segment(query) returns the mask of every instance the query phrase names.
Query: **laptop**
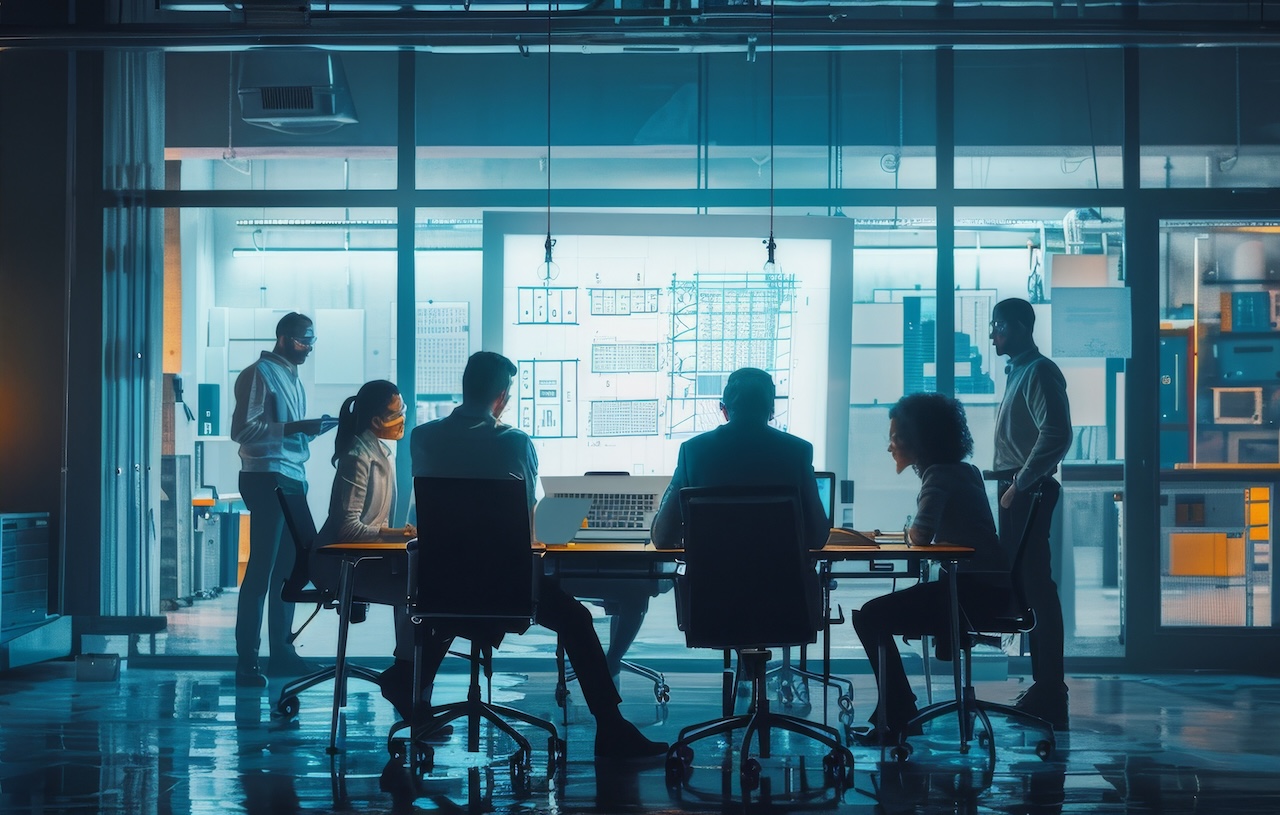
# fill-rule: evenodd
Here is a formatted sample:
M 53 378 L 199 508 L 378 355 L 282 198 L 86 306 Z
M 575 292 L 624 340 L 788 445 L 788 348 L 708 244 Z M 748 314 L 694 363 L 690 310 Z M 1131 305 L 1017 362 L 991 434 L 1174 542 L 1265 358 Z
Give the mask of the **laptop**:
M 836 526 L 835 520 L 836 500 L 836 477 L 834 472 L 816 471 L 815 476 L 819 498 L 826 512 L 828 520 L 828 529 Z
M 591 500 L 584 524 L 574 537 L 574 541 L 609 542 L 648 542 L 654 516 L 670 481 L 670 476 L 634 476 L 622 474 L 593 474 L 580 476 L 542 476 L 543 494 L 548 498 L 574 498 Z

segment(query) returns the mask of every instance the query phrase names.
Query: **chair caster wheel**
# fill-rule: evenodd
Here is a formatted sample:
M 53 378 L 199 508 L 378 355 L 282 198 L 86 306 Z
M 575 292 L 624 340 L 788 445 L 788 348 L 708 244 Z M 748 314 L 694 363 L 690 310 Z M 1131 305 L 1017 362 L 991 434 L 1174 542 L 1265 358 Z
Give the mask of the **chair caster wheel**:
M 396 761 L 403 761 L 407 754 L 403 743 L 397 740 L 388 742 L 387 747 L 389 758 Z
M 689 769 L 689 765 L 679 757 L 669 755 L 666 760 L 665 765 L 665 773 L 668 784 L 678 784 L 687 778 L 687 774 Z
M 912 753 L 912 747 L 906 742 L 893 747 L 890 751 L 890 756 L 896 761 L 900 763 L 905 762 Z
M 744 790 L 753 791 L 759 787 L 762 772 L 762 768 L 758 760 L 754 758 L 748 758 L 743 762 L 740 774 L 741 780 Z
M 528 756 L 517 754 L 516 756 L 512 756 L 509 761 L 509 773 L 513 788 L 520 789 L 528 785 L 530 778 L 530 770 Z
M 555 700 L 558 706 L 564 707 L 569 694 L 568 689 L 562 686 L 558 686 L 555 690 Z
M 790 705 L 793 701 L 795 697 L 795 693 L 794 689 L 790 683 L 780 683 L 779 688 L 779 692 L 781 700 L 785 705 Z
M 978 746 L 984 749 L 988 748 L 991 744 L 992 738 L 990 733 L 984 731 L 978 734 L 977 739 Z
M 1052 754 L 1053 750 L 1053 746 L 1048 740 L 1042 740 L 1036 743 L 1035 754 L 1043 760 L 1048 760 Z
M 844 784 L 847 780 L 847 761 L 843 753 L 834 750 L 823 757 L 823 765 L 824 775 L 828 781 L 839 784 Z
M 412 769 L 419 774 L 430 771 L 434 765 L 434 748 L 428 745 L 413 745 L 412 750 L 413 759 L 412 762 Z
M 295 696 L 291 695 L 280 699 L 277 704 L 276 709 L 280 716 L 286 719 L 291 719 L 299 715 L 300 707 L 299 699 Z
M 668 704 L 670 697 L 670 690 L 669 685 L 664 682 L 663 683 L 655 684 L 654 689 L 655 698 L 658 704 Z

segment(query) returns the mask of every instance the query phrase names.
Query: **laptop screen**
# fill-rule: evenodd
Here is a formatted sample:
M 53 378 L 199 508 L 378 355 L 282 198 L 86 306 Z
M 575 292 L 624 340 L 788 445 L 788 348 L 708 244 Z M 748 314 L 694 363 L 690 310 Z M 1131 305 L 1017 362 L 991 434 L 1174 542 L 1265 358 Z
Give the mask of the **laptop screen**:
M 834 472 L 814 472 L 820 500 L 827 514 L 829 528 L 835 526 L 835 496 L 836 478 Z
M 542 476 L 543 493 L 548 497 L 583 498 L 591 500 L 585 526 L 574 538 L 579 541 L 592 540 L 647 541 L 653 518 L 670 481 L 670 476 L 632 476 L 624 474 L 594 474 L 581 476 Z

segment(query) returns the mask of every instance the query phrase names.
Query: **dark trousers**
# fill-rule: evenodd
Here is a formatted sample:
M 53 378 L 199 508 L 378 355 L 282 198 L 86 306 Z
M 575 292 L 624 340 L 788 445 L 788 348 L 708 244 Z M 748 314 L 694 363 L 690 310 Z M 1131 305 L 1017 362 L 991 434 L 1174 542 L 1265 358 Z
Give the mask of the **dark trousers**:
M 580 601 L 565 593 L 555 581 L 541 578 L 538 588 L 537 624 L 556 632 L 577 676 L 585 702 L 597 720 L 619 716 L 618 708 L 621 698 L 612 680 L 601 644 L 595 630 L 591 613 Z M 419 634 L 423 637 L 423 655 L 422 672 L 424 687 L 430 688 L 456 634 L 443 629 L 427 629 Z M 397 657 L 407 649 L 399 641 L 396 648 Z
M 1057 586 L 1053 579 L 1050 543 L 1050 527 L 1054 511 L 1060 497 L 1061 487 L 1055 479 L 1047 477 L 1039 482 L 1043 498 L 1034 524 L 1030 531 L 1023 557 L 1021 576 L 1028 604 L 1035 612 L 1036 624 L 1029 636 L 1033 681 L 1048 688 L 1065 687 L 1064 654 L 1064 625 L 1062 608 Z M 1024 528 L 1030 502 L 1030 490 L 1019 493 L 1011 508 L 999 510 L 999 530 L 1002 541 L 1018 541 Z M 998 486 L 1001 496 L 1009 486 L 1009 482 L 1001 481 Z
M 894 638 L 899 635 L 915 638 L 927 635 L 939 638 L 939 653 L 950 654 L 950 584 L 945 576 L 939 580 L 922 583 L 872 599 L 851 614 L 853 625 L 862 643 L 883 694 L 878 703 L 884 712 L 887 727 L 901 730 L 917 712 L 916 701 Z M 962 573 L 957 576 L 958 601 L 965 614 L 974 621 L 984 619 L 1008 611 L 1010 594 L 1007 584 L 997 577 L 969 576 Z M 878 724 L 878 709 L 868 719 Z M 884 662 L 879 660 L 883 648 Z
M 241 663 L 256 663 L 258 656 L 265 600 L 270 654 L 278 656 L 291 650 L 288 643 L 294 614 L 294 604 L 281 600 L 281 590 L 293 568 L 295 560 L 294 546 L 286 528 L 282 510 L 274 489 L 278 486 L 287 494 L 306 494 L 306 483 L 276 473 L 241 472 L 238 479 L 241 496 L 250 514 L 250 553 L 239 592 L 235 632 L 237 656 Z

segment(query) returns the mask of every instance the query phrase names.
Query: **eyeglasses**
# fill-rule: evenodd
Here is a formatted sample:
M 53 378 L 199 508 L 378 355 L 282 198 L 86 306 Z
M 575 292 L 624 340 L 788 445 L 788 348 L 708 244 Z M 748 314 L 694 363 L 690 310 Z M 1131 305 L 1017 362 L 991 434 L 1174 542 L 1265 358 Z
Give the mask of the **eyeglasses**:
M 300 349 L 312 349 L 318 340 L 317 336 L 311 335 L 313 336 L 295 337 L 290 337 L 291 341 Z
M 1011 324 L 1009 321 L 1001 320 L 992 320 L 989 325 L 991 331 L 997 333 L 1007 333 Z

